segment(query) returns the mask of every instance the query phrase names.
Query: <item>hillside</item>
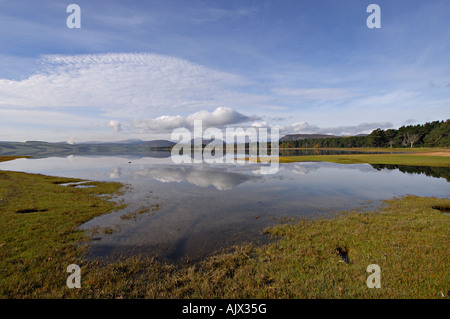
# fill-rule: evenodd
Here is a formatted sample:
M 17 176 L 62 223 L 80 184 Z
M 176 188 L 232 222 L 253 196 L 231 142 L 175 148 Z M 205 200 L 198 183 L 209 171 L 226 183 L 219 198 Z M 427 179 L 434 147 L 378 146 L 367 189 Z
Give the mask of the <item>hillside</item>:
M 292 141 L 299 140 L 320 139 L 325 138 L 329 138 L 338 137 L 333 135 L 319 134 L 290 134 L 285 136 L 280 139 L 280 142 Z
M 176 143 L 164 140 L 155 140 L 153 141 L 140 141 L 120 142 L 108 143 L 98 142 L 94 142 L 79 144 L 69 144 L 64 142 L 56 143 L 52 143 L 40 141 L 14 142 L 0 142 L 0 155 L 17 156 L 26 156 L 41 157 L 58 156 L 81 155 L 105 155 L 128 154 L 130 155 L 137 154 L 147 153 L 158 150 L 167 150 Z

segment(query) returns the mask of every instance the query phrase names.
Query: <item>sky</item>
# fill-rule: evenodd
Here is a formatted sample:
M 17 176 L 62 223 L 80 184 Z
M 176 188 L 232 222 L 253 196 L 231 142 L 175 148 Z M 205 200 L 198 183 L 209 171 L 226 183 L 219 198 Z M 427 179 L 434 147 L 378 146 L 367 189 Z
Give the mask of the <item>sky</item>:
M 450 1 L 358 0 L 251 0 L 199 0 L 117 1 L 59 0 L 25 1 L 0 0 L 0 141 L 43 140 L 53 142 L 70 142 L 169 139 L 173 130 L 180 127 L 191 129 L 194 120 L 203 120 L 203 127 L 259 127 L 278 128 L 281 136 L 295 133 L 349 135 L 368 133 L 377 128 L 386 129 L 450 118 Z M 80 6 L 81 28 L 68 28 L 66 21 L 72 12 L 67 12 L 67 6 L 73 3 Z M 380 6 L 381 28 L 368 28 L 366 21 L 371 14 L 366 8 L 372 3 Z

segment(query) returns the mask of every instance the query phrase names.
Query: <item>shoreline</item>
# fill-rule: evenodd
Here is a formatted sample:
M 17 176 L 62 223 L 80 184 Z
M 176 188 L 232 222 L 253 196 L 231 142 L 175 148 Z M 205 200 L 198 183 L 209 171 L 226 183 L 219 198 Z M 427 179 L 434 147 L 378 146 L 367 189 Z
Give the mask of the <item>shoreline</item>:
M 390 154 L 364 154 L 320 155 L 290 156 L 279 156 L 279 163 L 306 162 L 323 161 L 344 164 L 375 164 L 398 165 L 423 166 L 442 167 L 450 167 L 450 150 L 444 151 L 441 149 L 431 152 L 428 148 L 422 151 L 424 152 L 410 152 Z

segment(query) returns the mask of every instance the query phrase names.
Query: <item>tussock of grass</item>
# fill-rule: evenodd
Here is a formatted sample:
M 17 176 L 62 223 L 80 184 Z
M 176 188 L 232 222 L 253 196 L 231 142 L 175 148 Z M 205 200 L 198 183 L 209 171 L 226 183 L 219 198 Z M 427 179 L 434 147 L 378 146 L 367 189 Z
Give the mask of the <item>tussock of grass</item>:
M 121 219 L 126 220 L 132 220 L 130 219 L 136 220 L 144 214 L 149 213 L 153 215 L 160 209 L 160 205 L 158 204 L 151 204 L 149 207 L 143 206 L 133 211 L 124 214 L 120 216 Z

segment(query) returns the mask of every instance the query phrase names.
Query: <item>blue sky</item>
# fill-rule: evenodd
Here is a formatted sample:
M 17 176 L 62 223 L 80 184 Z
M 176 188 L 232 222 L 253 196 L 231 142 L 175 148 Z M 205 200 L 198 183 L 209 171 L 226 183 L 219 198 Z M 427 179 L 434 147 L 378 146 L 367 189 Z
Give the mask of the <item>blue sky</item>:
M 297 133 L 356 134 L 369 132 L 379 127 L 385 128 L 450 118 L 450 1 L 418 1 L 389 0 L 293 1 L 232 1 L 228 0 L 190 1 L 22 1 L 0 0 L 0 140 L 28 140 L 73 141 L 169 138 L 171 130 L 181 126 L 190 127 L 195 119 L 203 119 L 204 125 L 222 128 L 230 125 L 279 127 L 281 134 Z M 81 9 L 81 29 L 70 29 L 66 27 L 67 5 L 77 3 Z M 368 29 L 366 7 L 373 2 L 381 7 L 381 29 Z

